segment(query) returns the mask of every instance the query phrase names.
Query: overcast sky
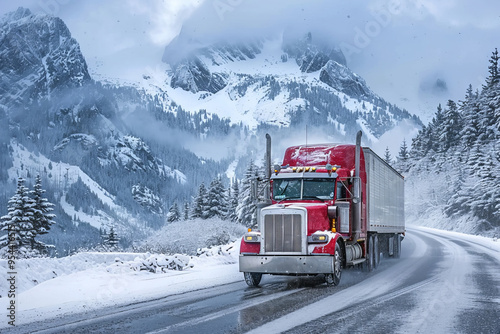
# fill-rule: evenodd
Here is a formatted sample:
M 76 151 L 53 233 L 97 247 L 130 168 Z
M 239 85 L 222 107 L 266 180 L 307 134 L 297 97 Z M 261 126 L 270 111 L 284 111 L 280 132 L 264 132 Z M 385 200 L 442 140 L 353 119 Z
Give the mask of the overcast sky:
M 61 17 L 79 43 L 92 71 L 122 77 L 139 76 L 148 67 L 154 67 L 161 59 L 165 46 L 177 35 L 184 23 L 184 33 L 201 43 L 266 35 L 278 34 L 286 29 L 310 30 L 339 46 L 346 55 L 349 67 L 362 76 L 373 90 L 385 99 L 421 116 L 425 122 L 434 112 L 438 102 L 446 103 L 447 99 L 462 99 L 469 84 L 479 89 L 487 73 L 488 60 L 494 48 L 500 46 L 500 0 L 486 0 L 478 2 L 466 0 L 415 0 L 307 0 L 151 0 L 147 1 L 133 0 L 20 0 L 16 1 L 0 0 L 0 13 L 11 11 L 21 5 L 29 8 L 36 13 L 47 13 Z

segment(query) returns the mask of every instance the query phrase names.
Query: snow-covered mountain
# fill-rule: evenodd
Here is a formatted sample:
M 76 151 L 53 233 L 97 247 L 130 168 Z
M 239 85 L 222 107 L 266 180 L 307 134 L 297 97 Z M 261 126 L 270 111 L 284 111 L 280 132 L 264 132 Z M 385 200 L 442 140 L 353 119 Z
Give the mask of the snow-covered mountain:
M 320 42 L 316 43 L 310 32 L 304 38 L 292 39 L 285 34 L 273 39 L 268 38 L 235 44 L 219 43 L 202 47 L 181 33 L 165 50 L 163 59 L 170 67 L 166 91 L 173 101 L 189 111 L 204 109 L 208 112 L 230 119 L 235 124 L 242 122 L 255 129 L 261 124 L 289 127 L 294 125 L 329 126 L 331 134 L 335 133 L 341 138 L 347 135 L 350 140 L 354 132 L 361 128 L 367 132 L 372 139 L 376 139 L 403 120 L 411 120 L 417 128 L 421 123 L 417 117 L 387 102 L 372 91 L 363 79 L 351 71 L 346 65 L 344 56 L 339 48 L 323 46 Z
M 50 200 L 56 204 L 57 224 L 48 237 L 52 243 L 66 245 L 58 251 L 67 252 L 83 246 L 92 246 L 92 241 L 99 242 L 99 228 L 108 229 L 112 225 L 124 239 L 145 234 L 148 229 L 163 225 L 163 214 L 172 202 L 189 198 L 193 184 L 205 178 L 184 174 L 180 169 L 190 165 L 195 176 L 202 168 L 202 162 L 211 170 L 206 174 L 208 180 L 222 170 L 219 165 L 206 159 L 202 161 L 193 154 L 181 148 L 160 147 L 137 136 L 121 118 L 131 110 L 146 113 L 148 103 L 153 103 L 153 98 L 146 96 L 134 89 L 123 87 L 108 87 L 92 80 L 77 42 L 61 19 L 47 15 L 34 15 L 28 9 L 21 8 L 0 18 L 0 158 L 2 193 L 0 197 L 0 209 L 4 212 L 9 198 L 14 192 L 12 180 L 22 176 L 30 183 L 37 174 L 41 175 Z

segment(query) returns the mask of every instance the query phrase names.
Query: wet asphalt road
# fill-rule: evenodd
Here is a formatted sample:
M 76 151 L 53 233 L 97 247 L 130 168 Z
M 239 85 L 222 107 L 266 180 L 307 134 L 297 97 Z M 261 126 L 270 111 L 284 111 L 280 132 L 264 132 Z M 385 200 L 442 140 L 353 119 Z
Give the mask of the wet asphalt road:
M 402 243 L 402 255 L 400 259 L 383 259 L 378 269 L 370 273 L 355 269 L 344 270 L 340 286 L 328 288 L 321 277 L 300 277 L 264 276 L 260 288 L 248 288 L 243 280 L 225 285 L 123 306 L 53 319 L 40 323 L 36 322 L 15 328 L 12 333 L 258 333 L 426 333 L 485 333 L 500 334 L 500 253 L 468 240 L 456 239 L 417 228 L 408 228 L 407 236 Z

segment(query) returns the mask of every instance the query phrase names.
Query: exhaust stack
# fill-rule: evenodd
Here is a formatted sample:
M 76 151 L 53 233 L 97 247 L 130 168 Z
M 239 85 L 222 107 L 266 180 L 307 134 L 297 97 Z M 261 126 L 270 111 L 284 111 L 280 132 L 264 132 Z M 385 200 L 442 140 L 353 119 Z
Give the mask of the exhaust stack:
M 360 170 L 360 165 L 361 143 L 362 131 L 358 131 L 356 138 L 355 159 L 355 173 L 354 177 L 353 202 L 353 241 L 355 242 L 359 239 L 361 231 L 361 193 Z
M 268 134 L 266 134 L 266 155 L 265 159 L 266 167 L 265 165 L 266 171 L 266 176 L 265 174 L 267 184 L 266 185 L 264 193 L 264 200 L 266 204 L 270 204 L 271 203 L 270 196 L 270 180 L 272 171 L 271 170 L 272 166 L 271 165 L 271 136 Z
M 272 174 L 271 157 L 271 136 L 268 134 L 266 134 L 266 144 L 265 167 L 265 178 L 264 199 L 256 203 L 257 226 L 260 228 L 261 224 L 261 220 L 260 213 L 261 209 L 268 206 L 272 204 L 270 192 L 270 179 Z

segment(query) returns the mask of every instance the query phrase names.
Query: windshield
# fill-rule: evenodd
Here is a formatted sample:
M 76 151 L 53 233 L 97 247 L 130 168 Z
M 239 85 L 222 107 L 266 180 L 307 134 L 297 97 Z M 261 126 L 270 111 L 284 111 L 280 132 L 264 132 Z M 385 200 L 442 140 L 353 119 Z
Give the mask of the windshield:
M 315 198 L 323 200 L 328 200 L 333 199 L 334 193 L 335 179 L 274 179 L 273 184 L 273 197 L 275 200 L 294 199 L 308 199 Z

